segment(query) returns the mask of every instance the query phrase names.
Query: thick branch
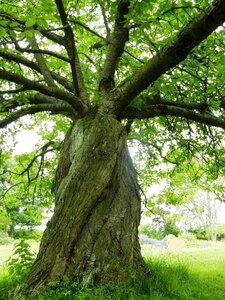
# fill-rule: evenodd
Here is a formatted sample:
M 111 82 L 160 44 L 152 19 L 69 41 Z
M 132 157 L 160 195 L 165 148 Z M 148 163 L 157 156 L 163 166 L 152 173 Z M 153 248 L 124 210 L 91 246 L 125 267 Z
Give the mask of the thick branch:
M 27 103 L 34 105 L 45 104 L 49 109 L 49 105 L 57 106 L 59 110 L 70 112 L 70 117 L 71 119 L 75 119 L 79 117 L 79 115 L 73 107 L 66 102 L 62 100 L 52 97 L 36 93 L 38 94 L 34 94 L 26 95 L 26 101 L 24 101 L 24 105 L 27 106 Z M 13 109 L 17 108 L 18 107 L 23 107 L 23 105 L 20 100 L 16 97 L 11 100 L 0 99 L 0 112 L 9 112 Z
M 108 85 L 113 84 L 113 79 L 116 68 L 118 61 L 122 54 L 124 50 L 125 44 L 129 37 L 129 30 L 126 26 L 125 28 L 126 21 L 125 16 L 128 12 L 129 10 L 129 6 L 130 2 L 126 0 L 120 0 L 122 1 L 118 1 L 117 14 L 113 33 L 112 34 L 109 38 L 109 45 L 107 53 L 106 58 L 105 64 L 102 73 L 102 78 L 100 81 L 100 85 L 99 90 L 103 90 L 111 88 L 113 87 Z
M 35 56 L 35 58 L 43 76 L 46 82 L 49 86 L 56 87 L 56 86 L 53 79 L 50 71 L 48 67 L 42 54 L 37 53 L 33 55 Z M 31 43 L 33 50 L 39 50 L 39 48 L 38 44 L 34 35 L 33 35 Z
M 41 75 L 41 71 L 38 65 L 22 56 L 0 50 L 0 57 L 4 58 L 10 61 L 13 61 L 19 64 L 20 64 L 40 73 Z M 72 83 L 60 75 L 56 73 L 51 71 L 51 75 L 53 78 L 55 80 L 69 91 L 71 92 L 75 91 L 73 89 Z
M 65 46 L 65 42 L 63 38 L 63 37 L 60 36 L 55 34 L 56 33 L 51 32 L 48 30 L 42 30 L 40 31 L 43 36 L 56 43 L 60 45 Z M 53 28 L 52 30 L 54 30 Z
M 211 126 L 218 127 L 225 129 L 225 120 L 223 120 L 213 116 L 207 115 L 202 114 L 186 108 L 174 106 L 173 105 L 155 104 L 157 105 L 151 105 L 145 106 L 145 108 L 141 110 L 135 108 L 129 107 L 120 115 L 121 118 L 136 119 L 142 119 L 151 118 L 159 116 L 169 116 L 167 115 L 185 118 L 193 121 Z
M 80 62 L 78 57 L 77 48 L 76 50 L 74 35 L 71 27 L 68 22 L 67 15 L 65 11 L 64 6 L 62 0 L 55 0 L 56 5 L 61 19 L 62 25 L 64 26 L 65 38 L 65 47 L 68 55 L 70 59 L 70 63 L 72 74 L 73 81 L 74 85 L 74 89 L 77 96 L 82 98 L 86 105 L 89 106 L 89 99 L 85 88 L 82 71 L 81 72 Z
M 40 68 L 33 62 L 20 55 L 18 55 L 11 53 L 5 51 L 0 49 L 0 57 L 7 59 L 5 60 L 13 61 L 17 63 L 21 64 L 32 69 L 33 70 L 40 72 Z
M 117 108 L 116 106 L 117 113 L 122 111 L 133 99 L 150 85 L 154 81 L 168 70 L 175 66 L 180 62 L 184 60 L 194 47 L 195 47 L 199 44 L 217 28 L 225 22 L 225 0 L 215 0 L 210 7 L 191 22 L 167 45 L 143 66 L 121 84 L 117 91 L 118 93 Z
M 26 115 L 34 114 L 39 112 L 43 112 L 47 111 L 55 113 L 59 113 L 64 115 L 72 119 L 73 119 L 77 116 L 75 116 L 71 113 L 71 109 L 70 106 L 66 105 L 50 104 L 40 104 L 24 109 L 22 109 L 16 112 L 12 113 L 7 117 L 2 120 L 0 120 L 0 128 L 3 128 L 8 125 L 22 117 Z
M 40 84 L 34 81 L 28 79 L 24 77 L 7 71 L 2 69 L 0 69 L 0 78 L 19 84 L 25 87 L 30 90 L 34 90 L 39 92 L 48 96 L 53 96 L 57 98 L 61 99 L 67 102 L 73 106 L 77 111 L 78 113 L 82 115 L 84 114 L 84 110 L 81 101 L 77 97 L 62 90 L 56 87 L 48 87 Z

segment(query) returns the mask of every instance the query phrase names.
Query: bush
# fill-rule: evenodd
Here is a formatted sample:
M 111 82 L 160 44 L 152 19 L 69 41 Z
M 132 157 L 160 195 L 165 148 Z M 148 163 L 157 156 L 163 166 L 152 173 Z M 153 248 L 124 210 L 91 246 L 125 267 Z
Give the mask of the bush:
M 218 238 L 218 241 L 225 241 L 225 233 L 221 233 L 223 234 L 219 234 L 217 238 Z
M 13 236 L 14 239 L 19 239 L 30 240 L 34 240 L 38 242 L 40 241 L 43 233 L 39 231 L 34 229 L 30 230 L 22 229 L 18 229 L 14 231 Z
M 207 240 L 206 234 L 205 230 L 201 229 L 192 229 L 194 230 L 189 230 L 189 232 L 194 234 L 196 238 L 196 239 L 203 240 Z
M 6 245 L 12 242 L 11 241 L 11 240 L 5 232 L 0 232 L 0 245 Z
M 154 238 L 160 240 L 164 239 L 163 238 L 163 235 L 159 231 L 152 229 L 150 225 L 148 224 L 143 224 L 145 225 L 140 225 L 139 228 L 139 232 L 140 234 L 144 234 L 148 236 L 150 238 Z
M 192 246 L 196 245 L 196 243 L 197 239 L 195 234 L 190 232 L 184 232 L 179 236 L 187 240 L 188 241 L 188 245 L 189 247 Z

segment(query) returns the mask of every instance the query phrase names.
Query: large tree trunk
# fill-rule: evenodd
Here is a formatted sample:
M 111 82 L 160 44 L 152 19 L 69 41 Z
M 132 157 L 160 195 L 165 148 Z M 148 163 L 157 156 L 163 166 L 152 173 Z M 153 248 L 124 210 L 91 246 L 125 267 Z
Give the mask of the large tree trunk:
M 50 280 L 62 280 L 64 275 L 73 278 L 83 284 L 104 283 L 113 280 L 120 280 L 124 278 L 131 272 L 143 275 L 146 271 L 146 267 L 141 256 L 138 235 L 138 226 L 140 221 L 141 205 L 138 185 L 136 175 L 126 144 L 126 132 L 121 124 L 110 116 L 104 115 L 93 118 L 89 117 L 78 120 L 67 134 L 54 183 L 56 198 L 56 203 L 53 217 L 48 224 L 41 243 L 39 253 L 28 278 L 28 285 L 35 290 Z

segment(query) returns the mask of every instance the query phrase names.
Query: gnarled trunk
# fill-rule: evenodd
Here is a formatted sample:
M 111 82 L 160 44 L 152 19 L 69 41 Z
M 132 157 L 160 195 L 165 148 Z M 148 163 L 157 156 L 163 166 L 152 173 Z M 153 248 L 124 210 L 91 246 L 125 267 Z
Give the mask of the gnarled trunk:
M 120 280 L 127 276 L 130 271 L 142 275 L 146 272 L 146 267 L 141 256 L 138 235 L 138 227 L 140 220 L 140 198 L 136 175 L 126 144 L 126 132 L 121 124 L 112 117 L 105 115 L 98 116 L 94 118 L 86 117 L 77 121 L 67 134 L 65 142 L 54 183 L 55 187 L 56 203 L 53 217 L 48 224 L 41 243 L 39 253 L 28 278 L 29 287 L 36 289 L 50 280 L 61 280 L 65 275 L 85 284 L 106 282 L 110 280 Z

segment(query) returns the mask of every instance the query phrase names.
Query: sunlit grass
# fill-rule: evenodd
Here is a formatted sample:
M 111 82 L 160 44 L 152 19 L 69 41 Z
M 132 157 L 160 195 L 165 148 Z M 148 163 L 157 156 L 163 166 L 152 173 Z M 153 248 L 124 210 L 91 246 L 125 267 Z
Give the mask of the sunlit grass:
M 146 245 L 143 250 L 143 254 L 154 272 L 159 272 L 164 279 L 163 288 L 165 291 L 165 287 L 173 288 L 173 290 L 176 290 L 175 285 L 178 285 L 177 291 L 178 295 L 181 292 L 188 291 L 187 298 L 184 293 L 182 296 L 176 296 L 175 299 L 181 299 L 224 300 L 225 298 L 225 245 L 222 243 L 216 243 L 213 247 L 207 248 L 193 248 L 180 251 L 162 251 L 156 250 Z M 186 273 L 181 276 L 181 272 L 179 270 L 185 270 Z M 153 287 L 157 289 L 157 284 Z M 164 266 L 164 270 L 160 268 Z
M 190 300 L 194 299 L 203 300 L 225 300 L 225 245 L 221 243 L 209 248 L 195 248 L 179 251 L 159 251 L 147 246 L 143 247 L 143 253 L 150 270 L 149 278 L 140 281 L 131 276 L 127 281 L 119 284 L 112 283 L 108 285 L 92 289 L 81 289 L 77 284 L 66 281 L 59 285 L 55 284 L 51 286 L 46 292 L 35 297 L 19 298 L 19 294 L 12 294 L 18 284 L 14 279 L 10 277 L 6 267 L 0 270 L 0 300 L 16 300 L 20 299 L 43 300 L 61 299 L 76 300 L 145 300 Z

